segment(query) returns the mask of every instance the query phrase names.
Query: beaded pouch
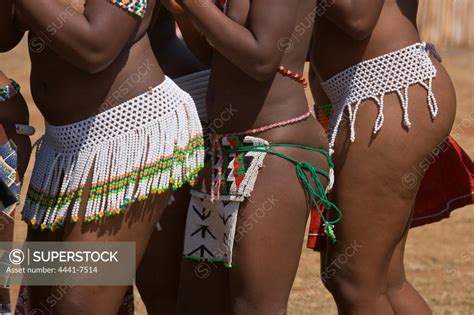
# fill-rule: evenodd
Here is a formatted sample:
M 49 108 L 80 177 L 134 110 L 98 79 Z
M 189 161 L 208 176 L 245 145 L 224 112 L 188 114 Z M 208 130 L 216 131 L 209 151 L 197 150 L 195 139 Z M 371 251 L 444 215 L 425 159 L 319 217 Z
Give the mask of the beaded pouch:
M 213 163 L 221 165 L 222 173 L 220 176 L 219 195 L 218 199 L 242 202 L 251 195 L 258 175 L 258 171 L 262 166 L 266 154 L 262 152 L 241 152 L 229 154 L 220 154 L 212 159 L 212 152 L 209 150 L 204 168 L 201 172 L 197 183 L 193 189 L 193 193 L 198 195 L 203 194 L 207 195 L 211 194 L 212 176 Z M 248 146 L 261 145 L 267 145 L 268 142 L 260 138 L 249 136 L 231 136 L 219 139 L 219 145 L 222 150 L 231 149 Z
M 240 152 L 229 154 L 223 154 L 217 159 L 209 158 L 204 168 L 200 174 L 198 182 L 191 192 L 192 197 L 189 205 L 184 249 L 184 257 L 192 260 L 222 262 L 229 268 L 232 263 L 232 253 L 236 232 L 238 211 L 242 202 L 252 194 L 259 171 L 267 154 L 263 152 Z M 236 136 L 234 137 L 223 137 L 218 141 L 222 149 L 259 145 L 268 145 L 267 141 L 259 138 L 248 136 Z M 212 169 L 220 164 L 222 171 L 218 197 L 211 202 Z

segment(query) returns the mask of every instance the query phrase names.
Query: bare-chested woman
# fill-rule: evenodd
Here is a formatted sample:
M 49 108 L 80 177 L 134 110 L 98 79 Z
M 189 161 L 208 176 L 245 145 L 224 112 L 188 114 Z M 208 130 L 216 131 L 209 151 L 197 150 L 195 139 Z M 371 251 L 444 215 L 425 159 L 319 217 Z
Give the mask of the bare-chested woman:
M 0 144 L 5 144 L 8 140 L 12 140 L 16 144 L 18 155 L 18 177 L 21 179 L 27 167 L 30 155 L 31 146 L 29 136 L 35 131 L 28 125 L 29 121 L 29 115 L 26 103 L 20 93 L 20 87 L 14 80 L 9 79 L 7 75 L 0 71 L 0 132 Z M 17 31 L 17 29 L 14 25 L 11 13 L 13 8 L 12 1 L 8 0 L 1 4 L 0 21 L 0 27 L 2 30 L 2 35 L 0 39 L 0 52 L 5 52 L 14 48 L 22 38 L 22 33 Z
M 330 176 L 325 142 L 318 137 L 321 128 L 310 114 L 304 92 L 305 80 L 295 73 L 302 73 L 310 40 L 315 1 L 289 1 L 263 0 L 253 1 L 231 0 L 224 4 L 224 12 L 210 1 L 203 5 L 199 1 L 180 1 L 186 13 L 179 13 L 179 7 L 172 1 L 165 1 L 179 14 L 188 14 L 215 49 L 212 61 L 207 107 L 209 118 L 209 161 L 193 191 L 188 214 L 184 255 L 198 262 L 186 262 L 182 275 L 182 300 L 180 312 L 184 314 L 276 314 L 285 312 L 289 295 L 298 266 L 308 209 L 308 202 L 315 207 L 320 198 L 325 202 L 325 190 Z M 289 38 L 297 39 L 299 44 L 289 47 Z M 331 232 L 331 223 L 327 222 L 327 231 Z M 231 268 L 225 271 L 222 263 Z
M 20 86 L 15 81 L 8 79 L 4 73 L 0 70 L 0 228 L 0 242 L 12 242 L 14 229 L 15 209 L 19 203 L 20 199 L 20 184 L 28 164 L 31 151 L 31 142 L 29 136 L 34 133 L 34 128 L 28 125 L 29 118 L 27 105 L 20 92 Z M 0 286 L 0 314 L 9 314 L 10 302 L 9 290 Z
M 435 56 L 435 52 L 428 45 L 421 43 L 416 26 L 417 1 L 405 0 L 373 1 L 328 1 L 327 12 L 316 23 L 311 54 L 312 65 L 334 107 L 329 135 L 330 149 L 334 150 L 336 173 L 336 184 L 334 188 L 334 201 L 344 213 L 344 219 L 336 228 L 338 243 L 329 243 L 326 261 L 328 266 L 344 253 L 347 246 L 356 242 L 361 248 L 344 264 L 339 264 L 335 274 L 326 278 L 325 283 L 336 301 L 340 314 L 432 314 L 424 300 L 405 278 L 403 267 L 403 254 L 415 199 L 421 178 L 409 178 L 411 172 L 449 134 L 454 120 L 456 99 L 450 78 Z M 315 97 L 320 106 L 324 97 Z
M 20 92 L 20 85 L 0 71 L 0 227 L 0 241 L 5 242 L 13 242 L 14 211 L 19 200 L 20 188 L 20 183 L 27 167 L 31 151 L 31 143 L 28 136 L 34 134 L 34 129 L 28 125 L 29 121 L 29 115 L 27 105 Z M 5 52 L 14 48 L 21 39 L 23 34 L 17 31 L 14 26 L 12 13 L 13 5 L 13 1 L 7 0 L 0 5 L 0 29 L 2 29 L 2 34 L 0 38 L 0 52 Z M 2 287 L 0 290 L 0 314 L 6 314 L 11 312 L 9 290 Z
M 193 180 L 202 163 L 202 132 L 195 107 L 190 97 L 164 76 L 154 55 L 146 32 L 150 24 L 156 4 L 154 0 L 121 1 L 87 0 L 83 13 L 77 12 L 81 2 L 60 3 L 56 0 L 43 0 L 37 1 L 15 0 L 15 4 L 26 22 L 31 28 L 29 42 L 32 65 L 31 85 L 34 99 L 46 119 L 46 134 L 41 143 L 23 216 L 31 225 L 27 235 L 29 240 L 86 241 L 134 241 L 136 245 L 136 263 L 140 262 L 149 239 L 167 202 L 169 187 L 176 188 Z M 55 303 L 53 312 L 60 314 L 116 314 L 127 287 L 70 287 L 64 297 Z M 48 296 L 54 288 L 30 287 L 30 307 L 51 312 Z

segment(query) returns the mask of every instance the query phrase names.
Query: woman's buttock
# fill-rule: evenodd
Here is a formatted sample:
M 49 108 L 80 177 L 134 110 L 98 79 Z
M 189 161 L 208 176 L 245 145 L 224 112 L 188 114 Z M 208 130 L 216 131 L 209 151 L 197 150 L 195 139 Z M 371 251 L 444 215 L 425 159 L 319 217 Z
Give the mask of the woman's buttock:
M 349 140 L 351 132 L 347 113 L 339 129 L 335 145 L 335 161 L 347 161 L 347 159 L 354 159 L 364 161 L 364 156 L 370 155 L 373 162 L 372 167 L 395 168 L 405 169 L 418 168 L 420 163 L 438 146 L 443 147 L 445 139 L 450 133 L 454 119 L 456 107 L 456 101 L 453 87 L 447 74 L 440 64 L 434 61 L 437 71 L 437 75 L 434 79 L 432 88 L 438 109 L 437 114 L 434 118 L 428 104 L 426 88 L 418 84 L 410 86 L 408 90 L 408 117 L 411 124 L 410 128 L 405 127 L 404 115 L 399 95 L 395 92 L 384 95 L 383 112 L 384 118 L 382 126 L 378 132 L 374 133 L 374 128 L 379 112 L 379 105 L 373 100 L 365 100 L 360 104 L 355 125 L 355 142 L 351 144 Z

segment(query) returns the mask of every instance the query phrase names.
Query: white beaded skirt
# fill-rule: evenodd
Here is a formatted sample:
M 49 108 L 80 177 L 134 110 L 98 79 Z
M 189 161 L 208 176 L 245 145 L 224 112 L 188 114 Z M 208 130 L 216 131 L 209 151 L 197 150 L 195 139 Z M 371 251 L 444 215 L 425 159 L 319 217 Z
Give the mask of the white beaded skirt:
M 438 108 L 436 100 L 432 90 L 432 80 L 436 77 L 437 71 L 429 57 L 430 53 L 437 56 L 433 46 L 426 43 L 417 43 L 387 54 L 358 63 L 335 75 L 321 84 L 333 105 L 333 111 L 330 118 L 329 143 L 330 153 L 332 154 L 339 128 L 346 110 L 350 126 L 350 141 L 355 142 L 355 123 L 358 109 L 361 103 L 366 100 L 371 99 L 377 103 L 379 110 L 373 131 L 375 135 L 382 128 L 384 120 L 384 96 L 388 93 L 397 93 L 403 110 L 403 121 L 407 129 L 411 127 L 408 108 L 408 88 L 412 85 L 417 84 L 423 86 L 427 91 L 427 101 L 433 119 L 437 116 Z
M 209 81 L 210 75 L 210 70 L 206 70 L 194 73 L 174 79 L 175 83 L 182 89 L 191 95 L 195 103 L 200 119 L 203 124 L 207 122 L 208 118 L 206 106 L 206 100 Z
M 53 230 L 63 225 L 65 221 L 78 222 L 80 205 L 86 204 L 85 222 L 95 221 L 107 216 L 123 213 L 131 203 L 145 200 L 152 194 L 162 193 L 172 188 L 176 189 L 185 184 L 194 182 L 204 162 L 204 144 L 201 126 L 196 108 L 191 97 L 183 91 L 170 79 L 166 77 L 163 83 L 137 97 L 82 121 L 64 126 L 53 126 L 46 123 L 46 132 L 39 144 L 33 174 L 22 214 L 24 220 L 36 227 Z M 85 194 L 85 186 L 89 178 L 93 179 L 89 191 Z

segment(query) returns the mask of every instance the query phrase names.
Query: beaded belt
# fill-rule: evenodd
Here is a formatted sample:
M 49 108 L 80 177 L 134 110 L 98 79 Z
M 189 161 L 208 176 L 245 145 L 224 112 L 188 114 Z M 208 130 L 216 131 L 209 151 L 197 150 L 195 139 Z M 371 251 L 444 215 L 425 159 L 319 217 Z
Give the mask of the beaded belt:
M 375 100 L 379 108 L 379 112 L 375 122 L 373 133 L 376 134 L 382 127 L 384 120 L 384 96 L 388 93 L 396 92 L 399 97 L 403 111 L 403 122 L 407 129 L 411 127 L 408 111 L 408 88 L 416 83 L 427 89 L 427 102 L 433 119 L 437 116 L 438 110 L 437 102 L 432 90 L 432 82 L 436 75 L 437 71 L 429 57 L 431 52 L 436 58 L 433 46 L 425 43 L 416 43 L 408 47 L 361 62 L 346 69 L 330 78 L 321 84 L 326 93 L 334 105 L 329 140 L 330 151 L 332 155 L 337 133 L 345 111 L 347 108 L 350 124 L 350 141 L 355 142 L 355 122 L 358 110 L 362 102 L 369 99 Z
M 211 188 L 211 202 L 219 199 L 222 182 L 223 166 L 223 155 L 241 152 L 263 152 L 277 156 L 286 160 L 294 164 L 297 170 L 297 174 L 303 185 L 304 190 L 306 191 L 310 199 L 312 206 L 319 212 L 321 219 L 324 223 L 325 231 L 330 238 L 335 242 L 334 225 L 342 219 L 342 214 L 338 208 L 327 198 L 327 194 L 331 190 L 334 183 L 334 165 L 329 154 L 325 151 L 321 149 L 317 149 L 301 145 L 289 144 L 276 144 L 245 146 L 238 148 L 223 150 L 220 143 L 222 138 L 255 135 L 270 130 L 283 127 L 306 120 L 314 113 L 310 109 L 304 114 L 294 118 L 241 132 L 236 132 L 224 134 L 218 134 L 210 135 L 211 149 L 211 165 L 216 166 L 212 171 Z M 275 151 L 271 150 L 272 147 L 292 147 L 317 152 L 322 154 L 328 159 L 329 169 L 328 173 L 318 169 L 306 162 L 298 161 L 288 156 Z M 279 69 L 279 73 L 299 83 L 306 88 L 307 83 L 304 77 L 296 73 L 281 66 Z M 326 220 L 320 205 L 322 203 L 328 211 L 332 209 L 337 212 L 337 219 L 330 221 Z M 328 179 L 328 185 L 324 190 L 318 176 L 322 175 Z M 305 173 L 309 171 L 310 179 Z M 316 186 L 316 190 L 312 187 Z

